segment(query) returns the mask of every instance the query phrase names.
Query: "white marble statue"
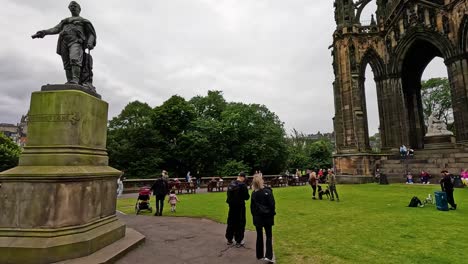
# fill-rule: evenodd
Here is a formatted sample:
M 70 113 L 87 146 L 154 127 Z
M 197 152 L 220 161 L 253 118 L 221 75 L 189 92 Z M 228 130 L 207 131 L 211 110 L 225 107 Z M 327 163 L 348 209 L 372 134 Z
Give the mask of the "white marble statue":
M 430 117 L 428 119 L 428 127 L 427 132 L 425 136 L 428 137 L 432 136 L 436 136 L 453 135 L 453 133 L 447 129 L 446 124 L 442 121 L 438 119 L 434 116 L 433 112 Z

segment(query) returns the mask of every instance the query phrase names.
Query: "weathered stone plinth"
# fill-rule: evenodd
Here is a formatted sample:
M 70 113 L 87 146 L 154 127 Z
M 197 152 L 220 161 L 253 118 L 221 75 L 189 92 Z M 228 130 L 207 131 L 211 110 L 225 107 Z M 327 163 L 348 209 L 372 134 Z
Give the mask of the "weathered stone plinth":
M 438 135 L 434 136 L 425 136 L 424 139 L 424 148 L 427 149 L 433 149 L 450 148 L 454 148 L 455 146 L 456 140 L 454 136 L 452 135 Z
M 333 155 L 334 165 L 336 171 L 335 172 L 337 176 L 337 181 L 340 183 L 350 183 L 357 184 L 373 182 L 374 180 L 373 175 L 375 168 L 376 164 L 381 158 L 386 159 L 386 155 L 366 153 L 363 154 L 359 153 L 349 153 L 345 154 L 337 154 Z
M 80 90 L 34 92 L 32 95 L 28 125 L 28 144 L 20 158 L 19 166 L 0 174 L 0 263 L 30 263 L 39 264 L 86 256 L 104 247 L 125 236 L 125 225 L 115 217 L 117 180 L 120 172 L 108 166 L 108 159 L 106 151 L 107 103 Z

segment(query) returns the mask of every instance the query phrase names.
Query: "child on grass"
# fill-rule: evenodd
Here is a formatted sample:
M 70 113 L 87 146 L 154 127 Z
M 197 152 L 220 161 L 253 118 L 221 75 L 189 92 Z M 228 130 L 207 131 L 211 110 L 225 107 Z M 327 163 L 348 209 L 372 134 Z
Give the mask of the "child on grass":
M 178 201 L 179 203 L 179 201 L 175 193 L 175 190 L 171 190 L 168 201 L 169 204 L 170 202 L 171 208 L 171 212 L 176 212 L 176 205 Z

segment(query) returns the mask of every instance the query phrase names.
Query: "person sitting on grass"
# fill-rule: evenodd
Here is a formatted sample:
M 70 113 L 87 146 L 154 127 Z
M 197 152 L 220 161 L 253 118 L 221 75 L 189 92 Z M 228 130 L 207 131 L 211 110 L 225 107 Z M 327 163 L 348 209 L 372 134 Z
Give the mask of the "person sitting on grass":
M 408 171 L 406 175 L 406 184 L 411 184 L 415 183 L 413 181 L 413 177 L 412 173 Z
M 426 171 L 422 170 L 420 174 L 421 185 L 422 184 L 429 184 L 429 180 L 430 176 Z

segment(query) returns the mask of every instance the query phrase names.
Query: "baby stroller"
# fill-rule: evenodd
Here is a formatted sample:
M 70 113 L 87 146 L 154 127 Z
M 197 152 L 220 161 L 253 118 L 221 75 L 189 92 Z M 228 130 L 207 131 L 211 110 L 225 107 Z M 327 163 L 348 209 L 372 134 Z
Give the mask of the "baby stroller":
M 151 212 L 152 212 L 152 208 L 150 205 L 150 199 L 151 191 L 149 187 L 145 186 L 140 188 L 137 201 L 135 205 L 135 213 L 138 215 L 141 210 L 148 210 Z

